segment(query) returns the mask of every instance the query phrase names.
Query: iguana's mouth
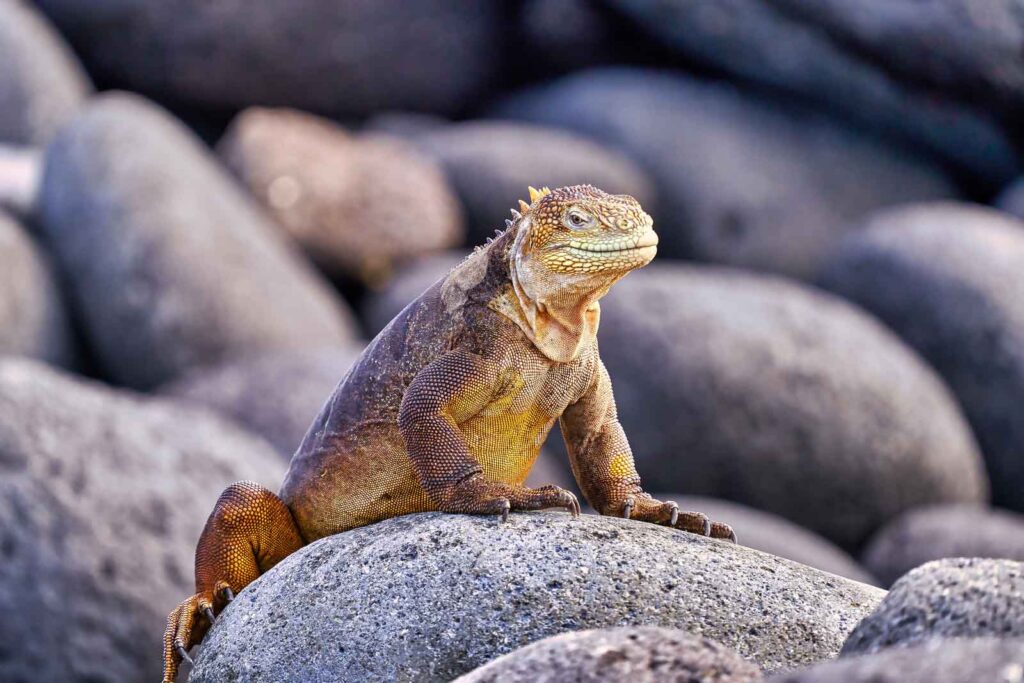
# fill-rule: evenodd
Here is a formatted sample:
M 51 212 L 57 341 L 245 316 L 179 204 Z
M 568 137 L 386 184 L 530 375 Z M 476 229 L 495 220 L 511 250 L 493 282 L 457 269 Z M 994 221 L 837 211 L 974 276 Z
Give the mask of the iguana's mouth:
M 610 254 L 636 251 L 656 247 L 660 241 L 657 235 L 652 229 L 636 240 L 626 239 L 600 243 L 590 243 L 579 240 L 575 240 L 559 245 L 554 248 L 565 248 L 592 253 Z

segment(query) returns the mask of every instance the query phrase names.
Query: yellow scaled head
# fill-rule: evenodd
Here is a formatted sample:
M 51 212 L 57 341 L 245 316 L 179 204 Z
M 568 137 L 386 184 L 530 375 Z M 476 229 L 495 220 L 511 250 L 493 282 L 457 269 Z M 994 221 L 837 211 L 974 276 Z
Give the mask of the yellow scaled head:
M 551 273 L 584 275 L 620 275 L 649 263 L 656 256 L 658 238 L 653 229 L 653 220 L 630 195 L 610 195 L 588 184 L 550 190 L 529 188 L 530 204 L 520 201 L 521 213 L 520 228 L 527 231 L 520 243 L 520 258 L 527 258 Z

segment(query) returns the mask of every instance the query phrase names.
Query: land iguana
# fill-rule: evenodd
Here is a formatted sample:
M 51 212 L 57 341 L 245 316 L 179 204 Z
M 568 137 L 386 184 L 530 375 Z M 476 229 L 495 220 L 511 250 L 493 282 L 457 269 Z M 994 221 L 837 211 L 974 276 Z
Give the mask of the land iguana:
M 232 484 L 220 496 L 199 540 L 195 558 L 196 592 L 169 615 L 164 640 L 164 682 L 172 683 L 187 650 L 202 639 L 218 612 L 243 588 L 299 547 L 326 536 L 400 515 L 428 511 L 496 515 L 505 520 L 510 511 L 561 507 L 578 516 L 581 507 L 573 493 L 553 485 L 531 488 L 522 485 L 555 421 L 559 420 L 578 487 L 597 512 L 670 526 L 702 535 L 735 540 L 732 529 L 697 512 L 681 512 L 675 503 L 656 500 L 642 490 L 627 438 L 619 423 L 609 375 L 598 354 L 599 301 L 622 276 L 652 261 L 658 241 L 651 218 L 631 196 L 610 194 L 585 185 L 530 192 L 531 203 L 522 202 L 505 229 L 402 310 L 372 341 L 329 398 L 294 455 L 279 495 L 249 481 Z

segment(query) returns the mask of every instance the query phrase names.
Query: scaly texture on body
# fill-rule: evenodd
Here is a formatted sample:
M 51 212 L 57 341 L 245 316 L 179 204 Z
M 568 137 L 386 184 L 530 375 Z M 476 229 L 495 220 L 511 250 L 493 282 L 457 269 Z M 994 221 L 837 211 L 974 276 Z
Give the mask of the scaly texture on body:
M 625 274 L 652 261 L 658 244 L 651 219 L 632 197 L 607 194 L 589 185 L 531 192 L 531 205 L 523 201 L 505 230 L 411 303 L 373 340 L 322 409 L 293 458 L 279 496 L 247 481 L 232 485 L 222 494 L 201 536 L 196 553 L 196 593 L 170 614 L 165 639 L 165 682 L 173 681 L 180 659 L 201 640 L 217 612 L 234 594 L 304 543 L 394 516 L 427 511 L 507 515 L 509 511 L 561 507 L 579 515 L 579 503 L 571 492 L 552 485 L 531 489 L 522 485 L 555 421 L 559 419 L 574 474 L 587 500 L 598 512 L 673 526 L 696 533 L 735 540 L 731 529 L 695 512 L 679 512 L 675 503 L 658 501 L 643 492 L 626 436 L 618 421 L 610 378 L 600 359 L 596 336 L 600 315 L 599 299 Z

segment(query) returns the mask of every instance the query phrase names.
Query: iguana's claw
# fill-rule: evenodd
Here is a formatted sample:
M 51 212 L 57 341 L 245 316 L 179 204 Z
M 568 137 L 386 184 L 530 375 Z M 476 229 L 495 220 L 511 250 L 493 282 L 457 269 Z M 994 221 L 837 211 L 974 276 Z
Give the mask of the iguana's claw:
M 509 501 L 505 498 L 503 506 L 500 512 L 500 519 L 501 523 L 505 523 L 508 521 L 511 505 Z
M 678 521 L 679 511 L 678 506 L 675 502 L 671 501 L 667 503 L 671 506 L 671 510 L 669 522 L 668 521 L 669 526 L 675 527 Z
M 570 492 L 566 492 L 570 499 L 570 505 L 567 507 L 572 517 L 576 518 L 580 516 L 581 512 L 581 507 L 579 502 L 576 496 Z
M 187 662 L 191 665 L 194 665 L 194 663 L 188 652 L 184 646 L 179 640 L 175 644 L 175 649 L 178 654 L 182 660 Z
M 207 606 L 202 608 L 202 612 L 209 622 L 211 626 L 216 623 L 216 617 L 211 607 Z
M 622 516 L 626 519 L 630 519 L 634 508 L 636 504 L 633 496 L 629 496 L 623 503 L 622 512 Z
M 710 534 L 713 538 L 717 538 L 731 541 L 733 543 L 738 543 L 737 536 L 733 529 L 729 525 L 718 522 L 713 522 Z
M 221 591 L 222 594 L 226 603 L 232 602 L 235 596 L 230 586 L 224 586 Z

